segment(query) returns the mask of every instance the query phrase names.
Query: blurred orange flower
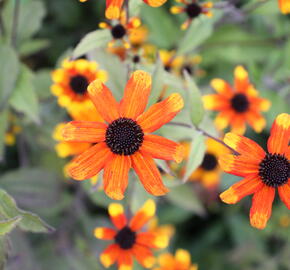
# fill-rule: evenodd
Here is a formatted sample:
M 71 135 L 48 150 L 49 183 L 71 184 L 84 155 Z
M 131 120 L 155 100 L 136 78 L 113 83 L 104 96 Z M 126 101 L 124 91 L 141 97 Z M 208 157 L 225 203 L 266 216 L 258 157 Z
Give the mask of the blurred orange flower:
M 290 12 L 290 0 L 278 0 L 279 6 L 280 9 L 283 14 L 289 14 Z

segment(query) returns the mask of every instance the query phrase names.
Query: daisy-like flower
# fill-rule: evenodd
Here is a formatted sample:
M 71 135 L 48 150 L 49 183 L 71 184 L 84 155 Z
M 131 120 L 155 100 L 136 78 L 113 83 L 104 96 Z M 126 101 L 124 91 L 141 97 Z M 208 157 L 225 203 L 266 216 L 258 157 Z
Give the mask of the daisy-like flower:
M 253 194 L 252 205 L 250 212 L 250 221 L 252 226 L 261 229 L 265 228 L 267 222 L 271 215 L 272 209 L 272 205 L 275 195 L 275 191 L 277 187 L 281 199 L 290 210 L 290 150 L 289 146 L 290 132 L 290 114 L 283 113 L 278 115 L 272 126 L 271 133 L 267 144 L 268 152 L 266 152 L 257 144 L 253 141 L 243 136 L 232 133 L 227 133 L 223 141 L 237 151 L 239 155 L 228 154 L 220 158 L 220 164 L 224 171 L 235 175 L 244 177 L 244 179 L 234 185 L 220 195 L 223 202 L 230 204 L 234 204 L 241 200 L 245 196 Z
M 151 268 L 155 261 L 155 259 L 151 250 L 154 249 L 159 249 L 167 247 L 169 239 L 166 235 L 146 230 L 144 226 L 155 214 L 156 207 L 153 200 L 148 200 L 138 212 L 134 215 L 132 219 L 128 222 L 121 204 L 113 203 L 109 205 L 109 214 L 112 222 L 117 229 L 100 227 L 96 228 L 94 232 L 95 238 L 114 241 L 103 252 L 100 256 L 101 263 L 107 268 L 116 263 L 118 264 L 118 270 L 131 270 L 133 266 L 133 256 L 144 268 Z
M 62 64 L 61 68 L 57 69 L 52 72 L 52 79 L 54 83 L 51 87 L 51 91 L 58 99 L 59 105 L 66 108 L 73 113 L 80 110 L 83 111 L 85 107 L 92 106 L 91 102 L 86 91 L 89 84 L 96 79 L 100 79 L 104 83 L 107 79 L 107 73 L 103 70 L 98 69 L 98 64 L 92 61 L 88 61 L 84 59 L 79 59 L 74 61 L 64 60 Z
M 184 104 L 181 96 L 176 93 L 172 94 L 164 100 L 151 106 L 145 113 L 144 111 L 147 104 L 151 89 L 151 77 L 148 73 L 138 70 L 133 73 L 126 86 L 123 98 L 120 103 L 116 101 L 111 92 L 100 80 L 96 80 L 88 86 L 88 92 L 98 111 L 107 123 L 83 121 L 73 121 L 67 124 L 63 130 L 63 136 L 66 141 L 97 143 L 72 161 L 69 170 L 71 177 L 77 180 L 82 180 L 87 179 L 95 175 L 104 168 L 104 190 L 109 197 L 119 200 L 124 197 L 124 193 L 128 184 L 128 174 L 131 167 L 135 170 L 147 192 L 157 196 L 165 194 L 169 190 L 163 185 L 160 173 L 155 164 L 153 158 L 181 162 L 183 155 L 182 146 L 172 141 L 156 135 L 148 134 L 155 131 L 175 117 L 176 114 L 182 109 Z
M 178 249 L 175 253 L 175 255 L 173 255 L 169 253 L 162 254 L 159 256 L 158 261 L 159 266 L 152 269 L 155 270 L 198 270 L 198 268 L 197 264 L 192 264 L 191 262 L 191 258 L 190 253 L 186 250 L 182 249 Z
M 212 14 L 210 10 L 213 6 L 212 2 L 208 2 L 201 4 L 200 4 L 198 0 L 175 0 L 176 2 L 181 3 L 184 5 L 182 6 L 175 6 L 171 7 L 171 13 L 176 14 L 185 13 L 188 17 L 188 19 L 181 25 L 181 29 L 183 30 L 187 29 L 190 24 L 191 24 L 192 20 L 203 14 L 209 17 L 212 17 Z
M 183 56 L 178 56 L 176 55 L 176 51 L 172 50 L 172 51 L 163 50 L 159 50 L 159 55 L 162 62 L 165 70 L 169 72 L 174 71 L 178 72 L 182 66 L 184 61 L 184 60 Z
M 279 7 L 283 15 L 284 14 L 289 14 L 290 12 L 290 0 L 278 0 Z
M 229 83 L 221 79 L 215 79 L 211 81 L 211 85 L 218 94 L 207 95 L 203 97 L 204 105 L 206 109 L 217 111 L 219 112 L 215 120 L 215 123 L 218 129 L 223 129 L 230 125 L 233 133 L 244 134 L 246 127 L 246 121 L 256 132 L 260 132 L 264 129 L 266 122 L 260 112 L 268 110 L 271 104 L 269 100 L 258 97 L 258 92 L 250 82 L 248 76 L 248 72 L 241 66 L 237 66 L 234 71 L 235 79 L 233 88 Z
M 135 51 L 140 49 L 145 42 L 147 41 L 148 37 L 148 28 L 144 26 L 140 26 L 136 28 L 134 28 L 132 29 L 129 34 L 129 41 L 133 50 Z

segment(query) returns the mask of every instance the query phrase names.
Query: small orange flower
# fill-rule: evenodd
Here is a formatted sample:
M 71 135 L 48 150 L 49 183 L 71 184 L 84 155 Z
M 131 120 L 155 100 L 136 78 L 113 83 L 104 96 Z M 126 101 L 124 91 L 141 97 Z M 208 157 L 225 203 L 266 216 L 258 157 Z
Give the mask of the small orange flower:
M 250 212 L 250 221 L 252 226 L 261 229 L 265 228 L 267 222 L 271 215 L 272 205 L 275 195 L 275 189 L 277 188 L 281 199 L 290 210 L 290 149 L 289 145 L 290 133 L 290 114 L 283 113 L 278 116 L 272 126 L 271 134 L 268 140 L 268 150 L 267 154 L 257 143 L 245 137 L 231 133 L 227 133 L 223 141 L 237 151 L 240 155 L 234 155 L 230 154 L 220 157 L 220 166 L 227 172 L 239 176 L 246 177 L 231 187 L 220 195 L 223 202 L 230 204 L 234 204 L 241 200 L 245 196 L 253 194 L 252 206 Z
M 199 15 L 204 14 L 209 17 L 213 15 L 210 11 L 210 7 L 211 9 L 213 5 L 212 2 L 208 2 L 201 4 L 200 5 L 198 0 L 175 0 L 176 2 L 180 3 L 180 2 L 184 4 L 184 6 L 175 6 L 171 7 L 171 13 L 175 14 L 186 13 L 188 17 L 188 19 L 181 25 L 181 29 L 186 30 L 190 24 L 191 24 L 192 20 L 198 17 Z
M 231 131 L 240 134 L 244 134 L 246 127 L 246 121 L 257 132 L 261 132 L 267 123 L 264 118 L 260 113 L 260 111 L 267 111 L 271 104 L 269 100 L 258 97 L 258 92 L 250 82 L 248 76 L 248 72 L 241 66 L 237 66 L 234 71 L 235 79 L 234 87 L 222 79 L 215 79 L 211 81 L 211 85 L 218 94 L 205 95 L 203 98 L 205 108 L 211 110 L 219 111 L 219 113 L 215 120 L 216 128 L 223 129 L 230 125 L 231 125 Z
M 71 177 L 77 180 L 82 180 L 87 179 L 95 175 L 104 168 L 104 190 L 109 197 L 119 200 L 123 198 L 128 184 L 128 174 L 131 167 L 135 170 L 147 192 L 156 196 L 163 195 L 169 191 L 163 184 L 160 173 L 155 164 L 153 158 L 181 162 L 183 155 L 182 146 L 172 141 L 156 135 L 147 134 L 155 131 L 175 117 L 175 116 L 183 107 L 183 98 L 177 93 L 172 94 L 164 100 L 151 106 L 145 113 L 144 111 L 147 104 L 151 89 L 151 76 L 144 71 L 138 70 L 133 73 L 125 88 L 124 96 L 120 103 L 116 101 L 111 92 L 100 80 L 96 80 L 88 86 L 88 92 L 98 111 L 107 123 L 83 121 L 73 121 L 67 124 L 63 131 L 63 136 L 66 141 L 83 142 L 96 143 L 96 144 L 73 160 L 69 169 L 69 173 Z
M 289 14 L 290 12 L 290 0 L 278 0 L 279 6 L 280 9 L 283 14 Z
M 153 268 L 153 270 L 198 270 L 198 266 L 195 264 L 192 265 L 191 262 L 190 253 L 187 251 L 183 249 L 178 249 L 175 254 L 175 256 L 169 253 L 161 254 L 158 259 L 159 265 L 158 267 Z
M 118 270 L 131 270 L 133 267 L 133 258 L 134 256 L 143 267 L 148 268 L 152 267 L 155 261 L 154 257 L 151 250 L 156 249 L 165 248 L 168 244 L 168 239 L 165 235 L 145 230 L 140 231 L 144 226 L 155 214 L 156 207 L 153 200 L 148 200 L 143 206 L 133 217 L 130 222 L 128 222 L 121 204 L 113 203 L 109 205 L 109 214 L 112 222 L 117 229 L 99 227 L 94 230 L 94 234 L 96 238 L 104 240 L 113 240 L 114 242 L 107 247 L 100 256 L 101 263 L 107 268 L 116 263 L 118 264 Z

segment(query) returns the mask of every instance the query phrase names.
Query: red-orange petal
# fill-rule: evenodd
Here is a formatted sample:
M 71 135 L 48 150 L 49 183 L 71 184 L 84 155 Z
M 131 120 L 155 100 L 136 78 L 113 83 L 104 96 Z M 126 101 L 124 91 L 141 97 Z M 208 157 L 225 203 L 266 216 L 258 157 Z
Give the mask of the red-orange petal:
M 121 10 L 124 0 L 106 0 L 106 10 L 105 14 L 106 18 L 111 19 L 118 19 L 120 16 Z
M 133 253 L 135 256 L 137 260 L 142 266 L 146 268 L 150 268 L 154 265 L 155 259 L 150 249 L 146 247 L 141 245 L 135 244 L 133 248 Z
M 290 12 L 290 1 L 288 0 L 279 0 L 278 3 L 279 3 L 279 7 L 281 11 L 282 14 L 289 14 Z
M 247 90 L 249 85 L 249 83 L 248 73 L 243 66 L 237 66 L 234 71 L 235 83 L 235 89 L 239 92 L 244 92 L 244 94 Z
M 145 3 L 153 7 L 158 7 L 164 4 L 167 0 L 143 0 Z
M 116 228 L 121 229 L 125 226 L 126 226 L 127 222 L 127 221 L 126 217 L 124 213 L 124 209 L 122 205 L 118 203 L 111 203 L 109 206 L 108 210 L 109 212 L 110 218 L 112 222 Z
M 131 167 L 131 160 L 129 156 L 119 155 L 114 155 L 111 161 L 105 166 L 103 179 L 104 183 L 104 189 L 106 194 L 111 198 L 115 200 L 120 200 L 124 198 L 124 193 L 127 187 L 128 183 L 128 174 Z
M 121 116 L 133 119 L 136 119 L 140 114 L 144 112 L 147 104 L 151 89 L 151 75 L 144 71 L 136 70 L 132 75 L 127 84 L 125 89 L 124 96 L 120 104 L 120 112 Z
M 130 228 L 134 231 L 137 231 L 141 229 L 155 214 L 156 210 L 156 206 L 154 201 L 150 199 L 146 201 L 142 208 L 138 210 L 131 220 L 130 224 Z
M 275 195 L 275 189 L 271 187 L 264 185 L 259 191 L 254 194 L 252 201 L 252 206 L 250 212 L 250 222 L 253 227 L 260 229 L 264 229 L 271 215 L 272 211 L 272 206 Z
M 163 185 L 161 176 L 159 171 L 155 164 L 153 159 L 148 155 L 142 154 L 140 152 L 136 152 L 135 154 L 131 156 L 132 158 L 132 164 L 133 168 L 136 172 L 140 179 L 146 191 L 151 194 L 157 196 L 165 195 L 169 190 Z
M 65 125 L 65 126 L 62 131 L 62 135 L 65 141 L 78 142 L 87 142 L 94 143 L 98 142 L 105 141 L 105 136 L 107 125 L 104 123 L 99 122 L 81 121 L 72 121 Z
M 102 227 L 98 227 L 96 228 L 95 228 L 94 232 L 94 236 L 99 239 L 106 240 L 113 240 L 116 235 L 116 231 L 110 228 Z
M 278 115 L 275 120 L 272 126 L 270 136 L 268 140 L 268 151 L 271 153 L 278 153 L 282 154 L 286 153 L 288 148 L 290 137 L 290 115 L 286 113 L 281 113 L 283 114 Z
M 230 108 L 230 103 L 229 98 L 225 97 L 224 95 L 218 94 L 210 94 L 202 97 L 203 102 L 205 109 L 211 110 L 220 111 L 226 110 Z
M 225 95 L 224 96 L 229 98 L 234 94 L 231 85 L 227 82 L 225 80 L 216 78 L 216 79 L 211 80 L 211 82 L 210 83 L 212 88 L 219 94 Z
M 108 268 L 109 267 L 115 263 L 119 255 L 120 251 L 120 249 L 118 245 L 116 244 L 111 244 L 104 250 L 100 256 L 100 260 L 104 267 Z
M 101 115 L 104 120 L 110 123 L 111 122 L 118 118 L 119 118 L 119 105 L 113 96 L 110 90 L 103 84 L 101 80 L 98 79 L 94 81 L 88 86 L 88 92 L 97 110 Z
M 284 203 L 289 210 L 290 210 L 290 180 L 287 181 L 289 182 L 279 187 L 278 190 L 280 198 Z
M 163 137 L 155 135 L 144 135 L 144 140 L 140 149 L 141 153 L 144 153 L 149 155 L 153 157 L 154 158 L 166 160 L 173 160 L 179 163 L 182 161 L 184 155 L 183 150 L 183 146 L 180 144 L 174 142 Z
M 151 106 L 147 111 L 138 117 L 137 121 L 140 125 L 145 133 L 150 133 L 158 129 L 165 124 L 174 118 L 179 111 L 183 108 L 184 104 L 182 97 L 177 93 L 174 93 L 164 100 Z
M 112 157 L 112 153 L 104 142 L 102 142 L 93 146 L 86 151 L 75 158 L 71 162 L 68 166 L 68 173 L 73 179 L 78 180 L 82 180 L 90 178 L 94 176 L 99 173 L 99 172 Z
M 124 249 L 120 249 L 120 250 L 117 261 L 118 261 L 118 270 L 129 270 L 133 269 L 133 261 L 132 250 L 130 249 L 126 250 Z
M 227 190 L 220 194 L 220 197 L 222 201 L 228 204 L 234 204 L 241 200 L 243 198 L 260 190 L 264 185 L 259 176 L 254 176 L 256 177 L 248 177 L 236 183 Z
M 136 242 L 137 244 L 142 245 L 149 248 L 159 248 L 157 249 L 165 248 L 168 246 L 169 240 L 169 236 L 165 234 L 154 232 L 141 232 L 137 234 Z

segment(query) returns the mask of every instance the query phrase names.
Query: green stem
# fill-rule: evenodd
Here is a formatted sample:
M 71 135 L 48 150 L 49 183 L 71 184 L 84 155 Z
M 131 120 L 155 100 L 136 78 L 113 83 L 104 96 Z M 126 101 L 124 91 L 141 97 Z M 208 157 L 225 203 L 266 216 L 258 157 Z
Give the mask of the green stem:
M 19 19 L 20 5 L 20 0 L 15 0 L 15 4 L 14 8 L 13 19 L 12 29 L 11 36 L 11 45 L 15 48 L 16 48 L 17 42 L 17 32 Z

